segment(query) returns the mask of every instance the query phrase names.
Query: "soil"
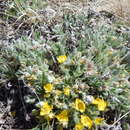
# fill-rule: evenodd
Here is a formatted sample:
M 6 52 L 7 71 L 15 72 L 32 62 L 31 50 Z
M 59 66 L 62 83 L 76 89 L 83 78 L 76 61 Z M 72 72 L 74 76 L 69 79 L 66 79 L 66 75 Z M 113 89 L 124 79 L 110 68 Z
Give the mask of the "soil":
M 24 100 L 26 96 L 34 96 L 34 94 L 32 90 L 28 87 L 24 85 L 23 81 L 19 81 L 15 79 L 10 81 L 9 81 L 4 85 L 0 87 L 0 130 L 11 129 L 30 129 L 36 126 L 37 124 L 36 120 L 35 119 L 32 115 L 31 112 L 35 107 L 33 104 L 26 103 L 25 100 Z

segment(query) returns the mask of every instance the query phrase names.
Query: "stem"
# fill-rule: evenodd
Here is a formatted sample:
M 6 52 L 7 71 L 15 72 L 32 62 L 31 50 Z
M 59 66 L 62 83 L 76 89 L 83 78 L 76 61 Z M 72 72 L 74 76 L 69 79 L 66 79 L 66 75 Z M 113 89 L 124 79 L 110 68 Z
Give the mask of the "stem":
M 130 113 L 130 111 L 129 111 L 122 116 L 116 121 L 113 123 L 111 127 L 114 127 L 112 126 L 116 125 L 116 123 L 117 123 L 123 118 Z

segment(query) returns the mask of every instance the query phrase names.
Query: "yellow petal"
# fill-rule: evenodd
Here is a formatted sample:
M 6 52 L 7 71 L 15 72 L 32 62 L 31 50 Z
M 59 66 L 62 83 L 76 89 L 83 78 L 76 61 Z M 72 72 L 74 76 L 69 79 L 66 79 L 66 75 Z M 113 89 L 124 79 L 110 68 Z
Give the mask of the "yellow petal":
M 67 96 L 71 95 L 70 94 L 70 88 L 64 88 L 64 94 Z
M 49 83 L 43 86 L 43 87 L 45 90 L 45 92 L 51 92 L 53 88 L 53 84 Z
M 65 125 L 68 123 L 68 110 L 65 110 L 61 111 L 61 113 L 57 115 L 56 116 L 56 117 L 60 123 L 61 122 L 64 126 Z
M 107 102 L 102 99 L 98 98 L 97 98 L 93 100 L 92 104 L 94 104 L 98 106 L 98 110 L 100 111 L 104 111 L 105 110 L 107 106 Z
M 100 111 L 104 111 L 106 109 L 107 105 L 107 103 L 103 100 L 99 102 L 101 103 L 98 104 L 98 110 Z
M 94 123 L 97 125 L 99 125 L 103 122 L 104 118 L 97 117 L 96 119 L 95 117 Z
M 85 103 L 81 100 L 77 98 L 75 101 L 75 106 L 74 104 L 75 109 L 81 112 L 84 112 L 86 108 L 85 105 Z
M 81 115 L 81 122 L 83 125 L 84 126 L 90 128 L 92 127 L 93 123 L 91 119 L 87 116 L 83 115 Z
M 92 103 L 93 104 L 99 104 L 101 100 L 100 98 L 97 98 L 93 100 Z
M 47 103 L 49 102 L 44 102 L 42 108 L 41 106 L 40 115 L 41 116 L 47 115 L 52 111 L 53 107 L 54 106 L 51 106 Z
M 62 56 L 58 56 L 57 59 L 58 63 L 63 63 L 67 60 L 67 56 L 65 55 L 60 55 Z
M 77 123 L 75 126 L 75 130 L 83 130 L 84 126 L 80 123 Z

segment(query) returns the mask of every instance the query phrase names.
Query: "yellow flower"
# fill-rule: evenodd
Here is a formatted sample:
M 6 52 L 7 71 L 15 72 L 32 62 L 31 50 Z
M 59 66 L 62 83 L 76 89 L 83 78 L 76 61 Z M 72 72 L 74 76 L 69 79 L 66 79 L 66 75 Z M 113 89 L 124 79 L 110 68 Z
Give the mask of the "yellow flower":
M 67 60 L 67 56 L 65 55 L 60 55 L 62 56 L 58 56 L 57 59 L 58 63 L 63 63 Z
M 83 130 L 84 126 L 80 123 L 77 123 L 75 126 L 75 130 Z
M 82 112 L 86 111 L 85 110 L 85 104 L 82 100 L 78 99 L 75 100 L 74 108 L 79 111 Z
M 83 125 L 84 126 L 89 128 L 90 129 L 91 128 L 93 123 L 91 119 L 87 116 L 83 115 L 81 115 L 81 122 Z
M 43 88 L 44 88 L 46 93 L 49 92 L 51 92 L 53 88 L 53 84 L 49 83 L 43 86 Z
M 53 106 L 51 106 L 47 103 L 49 102 L 44 102 L 41 108 L 40 112 L 40 116 L 49 115 L 53 108 Z
M 93 104 L 97 105 L 97 103 L 98 105 L 101 99 L 99 98 L 97 98 L 93 100 L 92 103 Z
M 96 117 L 98 118 L 95 118 L 94 122 L 96 125 L 100 125 L 104 119 L 105 118 Z
M 56 116 L 56 117 L 60 123 L 61 122 L 64 126 L 65 125 L 68 123 L 68 110 L 65 110 L 61 111 L 61 113 L 57 115 Z
M 92 104 L 94 104 L 98 106 L 98 110 L 100 111 L 104 111 L 105 110 L 107 106 L 107 101 L 106 103 L 103 99 L 97 98 L 93 100 Z
M 64 94 L 68 96 L 70 95 L 70 88 L 64 88 Z

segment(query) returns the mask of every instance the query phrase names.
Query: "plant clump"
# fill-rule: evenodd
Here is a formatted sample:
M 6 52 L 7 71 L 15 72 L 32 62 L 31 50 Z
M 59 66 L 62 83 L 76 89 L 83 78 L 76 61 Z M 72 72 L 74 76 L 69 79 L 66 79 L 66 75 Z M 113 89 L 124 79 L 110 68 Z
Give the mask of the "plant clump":
M 15 79 L 24 81 L 24 84 L 35 92 L 35 96 L 31 97 L 28 97 L 28 102 L 37 106 L 32 110 L 32 114 L 36 119 L 38 124 L 35 129 L 39 129 L 41 128 L 49 130 L 54 129 L 66 129 L 70 130 L 97 129 L 102 127 L 105 125 L 111 127 L 115 121 L 128 111 L 130 107 L 129 92 L 130 94 L 129 73 L 130 71 L 128 65 L 122 62 L 127 52 L 127 47 L 123 45 L 127 41 L 128 35 L 123 33 L 117 33 L 112 26 L 106 23 L 96 26 L 91 26 L 86 16 L 84 15 L 65 15 L 62 22 L 54 25 L 52 30 L 58 41 L 43 38 L 42 34 L 36 32 L 33 39 L 24 36 L 16 41 L 8 47 L 1 49 L 0 62 L 1 60 L 0 72 L 1 74 L 0 79 L 1 83 L 5 82 L 8 80 Z M 112 111 L 113 117 L 109 116 L 109 115 Z M 129 123 L 125 122 L 124 126 Z

